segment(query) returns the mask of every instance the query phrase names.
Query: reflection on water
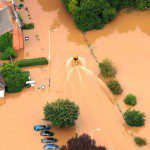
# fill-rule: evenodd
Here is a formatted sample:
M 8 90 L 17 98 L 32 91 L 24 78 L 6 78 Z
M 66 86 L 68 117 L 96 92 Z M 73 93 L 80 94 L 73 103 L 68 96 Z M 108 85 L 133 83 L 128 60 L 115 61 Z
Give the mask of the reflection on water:
M 126 10 L 122 10 L 116 18 L 117 19 L 115 19 L 107 25 L 105 26 L 103 30 L 93 31 L 91 31 L 87 32 L 87 35 L 92 43 L 98 38 L 105 37 L 113 33 L 115 34 L 116 31 L 120 33 L 126 33 L 130 31 L 135 31 L 135 33 L 137 28 L 138 28 L 143 32 L 149 35 L 150 35 L 150 29 L 149 31 L 150 23 L 150 15 L 150 11 L 129 11 L 132 9 L 124 9 Z M 49 2 L 42 0 L 38 0 L 38 2 L 41 6 L 43 10 L 52 12 L 54 11 L 57 15 L 55 16 L 58 16 L 54 19 L 52 25 L 51 23 L 51 28 L 55 29 L 60 27 L 62 25 L 66 27 L 68 31 L 68 41 L 72 41 L 77 43 L 75 44 L 83 44 L 80 39 L 81 39 L 81 32 L 78 31 L 75 27 L 74 22 L 72 16 L 68 13 L 66 11 L 63 5 L 62 4 L 61 0 L 57 0 L 53 1 L 54 0 L 49 0 Z M 78 39 L 77 37 L 76 33 L 77 35 L 78 33 Z M 47 8 L 49 5 L 49 9 Z
M 133 32 L 138 32 L 139 30 L 144 33 L 148 35 L 150 35 L 150 29 L 149 31 L 150 23 L 150 11 L 145 11 L 141 12 L 137 11 L 137 12 L 135 11 L 131 13 L 127 13 L 126 10 L 122 10 L 124 11 L 121 11 L 116 19 L 107 25 L 106 26 L 103 30 L 94 31 L 90 31 L 86 33 L 87 38 L 89 39 L 91 43 L 93 43 L 98 39 L 103 38 L 107 38 L 107 36 L 112 35 L 112 36 L 116 34 L 116 35 L 121 34 L 125 34 L 126 32 L 126 38 L 128 38 L 128 33 Z

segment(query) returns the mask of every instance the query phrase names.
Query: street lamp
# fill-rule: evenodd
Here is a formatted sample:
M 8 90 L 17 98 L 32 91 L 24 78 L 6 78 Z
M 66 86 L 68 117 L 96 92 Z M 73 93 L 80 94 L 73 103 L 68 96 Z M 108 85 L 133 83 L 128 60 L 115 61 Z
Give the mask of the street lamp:
M 49 30 L 49 47 L 48 56 L 48 60 L 50 64 L 50 54 L 51 42 L 51 30 Z

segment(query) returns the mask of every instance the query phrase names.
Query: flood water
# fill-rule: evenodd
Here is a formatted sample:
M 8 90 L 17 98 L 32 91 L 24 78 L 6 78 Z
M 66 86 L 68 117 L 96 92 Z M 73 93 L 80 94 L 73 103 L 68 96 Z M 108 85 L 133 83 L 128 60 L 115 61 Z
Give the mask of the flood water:
M 77 29 L 76 29 L 72 18 L 65 10 L 60 0 L 31 0 L 33 1 L 25 0 L 25 6 L 29 7 L 29 12 L 22 10 L 20 12 L 26 22 L 34 21 L 35 25 L 34 30 L 24 32 L 25 36 L 29 36 L 29 41 L 25 41 L 25 49 L 19 52 L 20 56 L 16 59 L 21 59 L 39 57 L 43 56 L 48 58 L 49 52 L 50 50 L 51 60 L 49 66 L 35 67 L 29 67 L 24 70 L 29 70 L 31 74 L 31 78 L 36 81 L 36 86 L 28 89 L 24 89 L 22 92 L 15 94 L 6 94 L 5 99 L 1 100 L 2 105 L 0 108 L 0 119 L 1 117 L 0 130 L 1 135 L 0 142 L 0 150 L 20 150 L 18 149 L 27 150 L 41 150 L 43 146 L 40 142 L 41 137 L 38 132 L 33 131 L 33 125 L 43 123 L 42 119 L 43 117 L 43 107 L 46 102 L 51 102 L 60 97 L 64 97 L 64 93 L 56 91 L 52 88 L 56 85 L 62 83 L 56 79 L 58 79 L 68 59 L 77 54 L 85 58 L 87 66 L 96 76 L 100 73 L 96 63 L 91 55 L 81 32 Z M 150 86 L 150 68 L 149 70 L 150 62 L 150 11 L 134 12 L 123 10 L 116 19 L 107 25 L 103 30 L 86 32 L 86 36 L 89 41 L 95 48 L 95 53 L 99 61 L 109 57 L 113 62 L 117 70 L 117 78 L 122 85 L 124 92 L 117 100 L 124 112 L 128 107 L 122 102 L 125 95 L 131 92 L 137 96 L 138 104 L 133 108 L 140 110 L 146 114 L 146 123 L 144 127 L 138 128 L 131 128 L 135 135 L 145 137 L 149 142 L 150 136 L 149 132 L 150 130 L 150 114 L 150 101 L 149 103 L 150 96 L 149 92 Z M 53 128 L 56 134 L 55 137 L 59 139 L 59 145 L 65 144 L 67 140 L 77 132 L 81 133 L 86 131 L 91 135 L 91 127 L 93 127 L 92 122 L 83 122 L 84 126 L 83 127 L 82 122 L 85 118 L 80 117 L 77 123 L 76 127 L 68 129 L 61 129 Z M 114 144 L 115 148 L 114 150 L 119 150 L 121 146 L 122 150 L 126 150 L 125 147 L 129 147 L 130 150 L 138 149 L 132 140 L 131 136 L 128 134 L 128 130 L 125 126 L 123 121 L 120 115 L 116 115 L 116 128 L 123 130 L 126 134 L 120 137 L 126 141 L 126 145 L 122 146 L 121 140 Z M 104 131 L 94 132 L 94 137 L 97 141 L 98 144 L 103 144 L 110 149 L 109 145 L 112 137 L 101 138 L 106 136 L 105 135 Z M 93 109 L 87 110 L 87 113 L 95 114 L 101 112 L 98 108 L 97 110 Z M 45 90 L 42 91 L 37 88 L 43 84 L 45 84 Z M 149 150 L 150 146 L 148 145 L 140 149 Z M 49 77 L 51 80 L 51 87 L 48 86 Z M 111 125 L 108 119 L 107 127 L 111 128 Z M 79 105 L 85 103 L 86 106 L 86 100 L 84 99 Z M 97 102 L 93 100 L 92 104 L 94 107 Z M 116 108 L 118 106 L 111 104 Z M 31 17 L 30 21 L 28 13 Z M 118 143 L 118 148 L 115 147 Z

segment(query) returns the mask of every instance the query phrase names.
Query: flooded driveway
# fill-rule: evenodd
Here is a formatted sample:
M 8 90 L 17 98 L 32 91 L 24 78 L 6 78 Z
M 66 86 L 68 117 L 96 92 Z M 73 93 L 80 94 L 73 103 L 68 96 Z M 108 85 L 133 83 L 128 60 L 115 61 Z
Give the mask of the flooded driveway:
M 51 60 L 49 66 L 24 68 L 30 71 L 32 79 L 36 80 L 36 87 L 25 89 L 20 93 L 14 94 L 7 94 L 3 102 L 4 104 L 0 108 L 0 119 L 1 117 L 0 130 L 1 135 L 0 144 L 0 149 L 3 150 L 10 150 L 8 149 L 17 150 L 21 149 L 24 150 L 41 150 L 43 146 L 40 142 L 41 137 L 37 131 L 36 134 L 33 130 L 33 125 L 42 123 L 43 113 L 43 107 L 47 101 L 52 101 L 65 95 L 60 92 L 55 92 L 52 87 L 58 83 L 58 77 L 60 72 L 60 68 L 64 66 L 67 60 L 72 56 L 78 54 L 86 59 L 87 67 L 96 75 L 100 74 L 96 63 L 91 55 L 81 32 L 75 28 L 72 17 L 66 12 L 60 0 L 32 0 L 34 1 L 25 0 L 25 6 L 29 7 L 29 12 L 31 16 L 31 20 L 35 23 L 35 29 L 33 30 L 24 32 L 25 36 L 29 36 L 29 41 L 25 42 L 25 50 L 20 52 L 20 56 L 16 59 L 30 58 L 43 56 L 48 58 L 50 50 Z M 149 93 L 150 85 L 150 68 L 149 70 L 150 62 L 150 11 L 136 12 L 128 12 L 124 9 L 116 19 L 106 26 L 103 30 L 86 32 L 86 37 L 94 47 L 96 55 L 100 61 L 106 58 L 110 58 L 113 62 L 117 69 L 117 78 L 121 83 L 125 92 L 118 100 L 123 110 L 127 109 L 123 102 L 123 97 L 128 93 L 133 92 L 138 98 L 138 103 L 135 108 L 140 110 L 146 113 L 146 125 L 141 128 L 133 128 L 135 135 L 141 136 L 150 139 L 149 130 L 150 132 L 150 121 L 149 117 L 150 111 Z M 55 137 L 59 139 L 59 145 L 66 143 L 67 139 L 75 135 L 76 132 L 83 130 L 78 122 L 77 128 L 67 129 L 61 129 L 53 128 L 56 134 Z M 93 137 L 97 139 L 97 143 L 107 143 L 109 139 L 105 141 L 101 142 L 101 132 L 96 132 Z M 122 118 L 117 115 L 118 127 L 122 126 L 126 130 L 123 124 Z M 44 83 L 46 87 L 44 91 L 38 90 L 38 87 L 42 85 Z M 23 16 L 28 20 L 28 12 L 22 11 Z M 138 148 L 131 141 L 133 150 Z M 48 83 L 50 77 L 51 79 L 51 87 L 49 88 Z M 150 149 L 149 145 L 142 148 L 144 150 Z M 37 34 L 38 34 L 40 40 L 35 39 Z M 118 142 L 118 147 L 122 146 L 119 140 Z M 130 136 L 126 137 L 132 140 Z M 93 109 L 93 114 L 96 112 Z M 91 125 L 88 123 L 87 127 Z

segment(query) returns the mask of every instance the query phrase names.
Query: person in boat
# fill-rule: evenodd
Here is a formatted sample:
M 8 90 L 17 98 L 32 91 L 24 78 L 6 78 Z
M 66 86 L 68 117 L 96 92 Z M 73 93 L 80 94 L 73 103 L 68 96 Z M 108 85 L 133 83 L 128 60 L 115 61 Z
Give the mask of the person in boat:
M 81 60 L 80 62 L 78 55 L 77 55 L 73 57 L 72 61 L 72 65 L 75 66 L 80 65 L 81 64 Z

